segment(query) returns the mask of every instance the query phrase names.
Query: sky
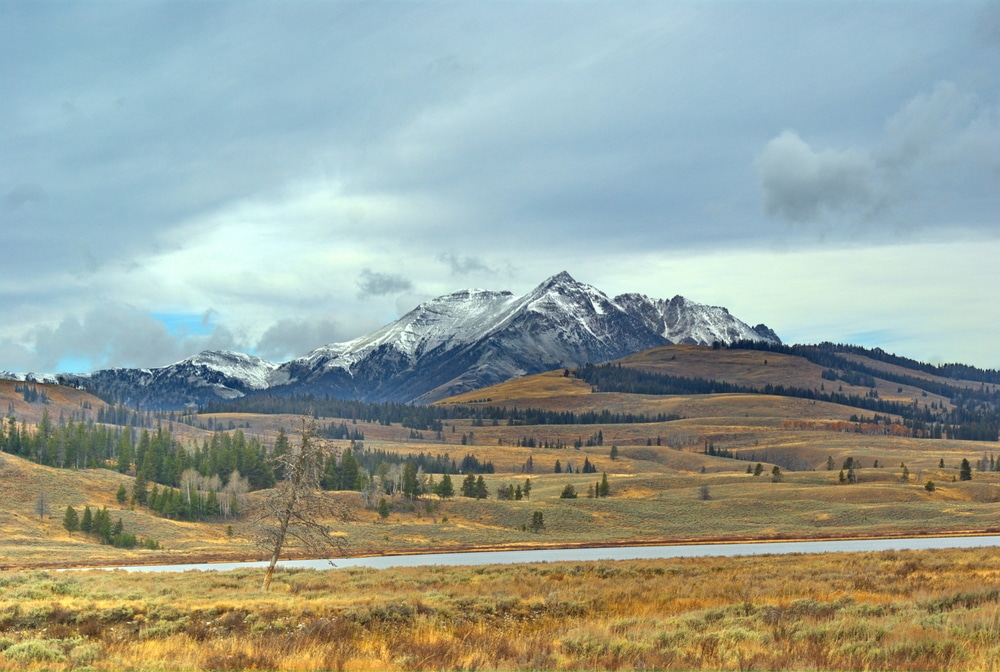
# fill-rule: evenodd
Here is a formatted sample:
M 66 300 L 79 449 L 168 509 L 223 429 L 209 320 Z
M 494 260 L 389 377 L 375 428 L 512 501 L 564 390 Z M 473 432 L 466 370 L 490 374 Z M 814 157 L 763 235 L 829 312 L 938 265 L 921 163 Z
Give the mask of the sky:
M 473 286 L 522 294 L 562 270 L 612 296 L 626 291 L 724 306 L 746 323 L 766 323 L 787 343 L 843 342 L 875 347 L 924 361 L 1000 368 L 1000 3 L 956 1 L 554 2 L 213 1 L 167 2 L 8 0 L 0 4 L 0 370 L 46 372 L 165 366 L 206 349 L 231 349 L 281 362 L 371 332 L 430 298 Z

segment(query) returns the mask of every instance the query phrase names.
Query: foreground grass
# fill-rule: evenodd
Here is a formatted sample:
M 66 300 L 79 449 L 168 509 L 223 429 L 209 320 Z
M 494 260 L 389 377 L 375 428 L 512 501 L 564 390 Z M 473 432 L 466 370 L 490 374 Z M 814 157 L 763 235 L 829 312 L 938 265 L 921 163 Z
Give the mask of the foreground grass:
M 270 593 L 259 592 L 261 572 L 142 574 L 94 571 L 63 573 L 29 571 L 0 574 L 0 669 L 121 669 L 154 670 L 263 669 L 288 670 L 351 669 L 866 669 L 997 669 L 1000 665 L 1000 560 L 994 551 L 977 549 L 587 563 L 563 563 L 459 568 L 352 569 L 280 572 Z

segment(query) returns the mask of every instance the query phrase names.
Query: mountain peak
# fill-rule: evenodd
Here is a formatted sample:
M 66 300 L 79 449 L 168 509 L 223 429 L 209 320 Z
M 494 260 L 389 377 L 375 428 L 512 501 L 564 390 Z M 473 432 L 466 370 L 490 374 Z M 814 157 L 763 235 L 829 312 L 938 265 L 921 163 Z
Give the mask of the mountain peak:
M 572 285 L 578 285 L 580 284 L 565 270 L 549 278 L 539 285 L 538 289 L 547 289 L 555 286 Z
M 352 341 L 325 345 L 308 354 L 280 365 L 248 355 L 226 351 L 206 351 L 166 368 L 147 370 L 108 370 L 73 378 L 73 384 L 85 385 L 153 406 L 175 407 L 262 392 L 269 394 L 324 394 L 370 401 L 426 402 L 527 374 L 611 360 L 667 343 L 707 344 L 748 339 L 780 342 L 774 332 L 762 325 L 752 328 L 721 308 L 698 304 L 676 295 L 670 302 L 637 294 L 624 294 L 612 300 L 597 288 L 576 280 L 565 270 L 549 278 L 520 298 L 506 291 L 464 289 L 423 303 L 394 322 Z

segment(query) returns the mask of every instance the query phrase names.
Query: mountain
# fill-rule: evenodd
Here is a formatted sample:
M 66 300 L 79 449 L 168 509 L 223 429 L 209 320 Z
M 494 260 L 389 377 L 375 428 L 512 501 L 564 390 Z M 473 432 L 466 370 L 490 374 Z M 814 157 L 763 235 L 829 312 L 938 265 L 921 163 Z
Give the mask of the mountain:
M 702 305 L 678 296 L 666 301 L 633 293 L 610 298 L 595 287 L 578 282 L 564 272 L 552 277 L 521 298 L 509 292 L 474 289 L 463 290 L 427 301 L 391 324 L 356 340 L 323 346 L 301 357 L 279 365 L 254 357 L 228 352 L 207 352 L 161 369 L 109 369 L 83 377 L 61 376 L 65 383 L 96 388 L 100 392 L 149 406 L 171 408 L 260 392 L 283 395 L 308 393 L 363 400 L 425 403 L 531 373 L 617 359 L 656 346 L 678 343 L 706 345 L 746 340 L 780 343 L 778 336 L 763 324 L 753 328 L 731 315 L 725 308 Z
M 268 388 L 270 376 L 279 365 L 258 357 L 229 351 L 206 351 L 166 367 L 147 369 L 118 368 L 101 370 L 88 375 L 63 374 L 57 377 L 61 384 L 90 389 L 103 396 L 154 409 L 175 409 L 204 403 L 209 400 L 231 399 Z

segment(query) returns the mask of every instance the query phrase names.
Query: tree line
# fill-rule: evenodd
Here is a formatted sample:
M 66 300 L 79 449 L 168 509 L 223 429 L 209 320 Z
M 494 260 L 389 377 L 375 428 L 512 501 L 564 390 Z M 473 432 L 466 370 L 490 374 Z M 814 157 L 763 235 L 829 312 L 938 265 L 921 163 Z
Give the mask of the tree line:
M 962 438 L 977 437 L 976 440 L 997 441 L 1000 421 L 996 412 L 980 407 L 966 405 L 952 410 L 941 409 L 936 411 L 925 405 L 922 410 L 916 404 L 885 400 L 875 395 L 850 394 L 839 391 L 818 391 L 814 389 L 768 383 L 760 387 L 699 377 L 686 377 L 625 367 L 620 364 L 609 363 L 601 365 L 588 364 L 575 370 L 574 375 L 590 384 L 595 390 L 633 394 L 663 395 L 686 394 L 760 394 L 793 397 L 832 403 L 901 417 L 913 436 L 930 436 L 924 431 L 915 431 L 936 418 L 947 425 L 946 432 L 950 438 Z

